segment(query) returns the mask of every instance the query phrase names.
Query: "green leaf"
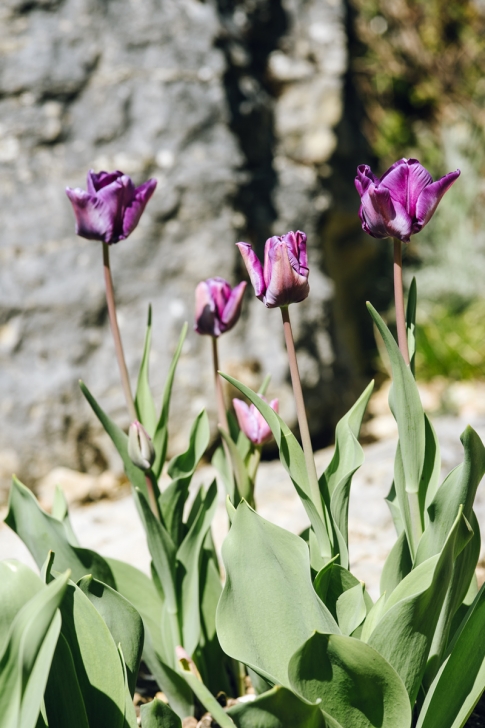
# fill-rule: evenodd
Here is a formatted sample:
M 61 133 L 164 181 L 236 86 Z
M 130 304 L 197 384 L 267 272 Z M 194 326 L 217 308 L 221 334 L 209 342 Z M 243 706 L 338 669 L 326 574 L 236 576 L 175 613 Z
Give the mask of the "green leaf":
M 157 423 L 155 406 L 151 392 L 149 381 L 149 360 L 151 344 L 152 312 L 151 305 L 148 306 L 148 313 L 147 328 L 142 359 L 138 376 L 135 400 L 135 405 L 139 421 L 141 422 L 152 439 L 154 435 Z
M 332 547 L 326 527 L 319 514 L 318 504 L 313 503 L 311 493 L 303 450 L 289 428 L 279 416 L 260 396 L 244 385 L 228 375 L 221 374 L 224 378 L 245 395 L 260 412 L 270 427 L 278 447 L 281 461 L 290 476 L 309 518 L 311 524 L 316 534 L 321 554 L 326 559 L 332 558 Z
M 383 614 L 386 600 L 386 595 L 384 592 L 369 611 L 367 615 L 359 638 L 364 642 L 368 642 L 369 639 L 374 629 L 379 622 Z
M 153 439 L 153 444 L 155 449 L 156 455 L 155 461 L 152 469 L 156 477 L 159 478 L 165 461 L 168 443 L 168 424 L 170 404 L 172 390 L 175 372 L 182 350 L 186 336 L 188 327 L 186 322 L 182 329 L 177 347 L 169 369 L 163 393 L 161 413 L 158 421 Z
M 35 728 L 38 718 L 50 667 L 61 627 L 61 618 L 57 610 L 65 595 L 69 572 L 66 572 L 48 586 L 41 589 L 20 609 L 12 623 L 3 651 L 0 655 L 0 714 L 3 728 Z
M 219 446 L 215 450 L 211 460 L 211 464 L 218 472 L 221 478 L 227 494 L 233 504 L 235 498 L 235 486 L 234 477 L 231 465 L 225 455 L 223 447 Z
M 397 422 L 405 479 L 405 488 L 408 493 L 418 493 L 424 463 L 425 445 L 425 424 L 423 408 L 412 372 L 405 362 L 394 338 L 382 319 L 372 305 L 368 302 L 367 307 L 383 339 L 390 358 L 393 376 L 392 398 L 393 402 L 393 413 Z
M 406 534 L 403 530 L 398 537 L 389 554 L 386 560 L 382 571 L 380 583 L 380 594 L 386 593 L 386 599 L 390 595 L 399 583 L 410 573 L 413 565 Z
M 238 508 L 231 528 L 221 550 L 226 572 L 226 579 L 216 616 L 217 631 L 222 648 L 227 654 L 249 666 L 272 683 L 288 685 L 287 668 L 288 662 L 295 649 L 317 629 L 323 632 L 339 632 L 338 626 L 326 607 L 317 596 L 311 582 L 308 546 L 300 538 L 260 517 L 243 500 Z
M 71 650 L 64 636 L 60 633 L 49 674 L 45 695 L 45 704 L 49 728 L 89 728 L 85 705 L 77 677 Z
M 350 489 L 353 475 L 362 464 L 364 460 L 364 453 L 359 443 L 358 438 L 363 417 L 375 383 L 371 382 L 348 413 L 337 423 L 335 439 L 335 451 L 331 461 L 327 468 L 320 478 L 319 483 L 324 499 L 327 492 L 330 499 L 330 508 L 334 526 L 342 537 L 345 545 L 345 554 L 340 548 L 340 563 L 344 568 L 348 568 L 348 512 Z
M 69 645 L 90 728 L 124 728 L 125 698 L 125 685 L 123 669 L 117 649 L 110 632 L 101 615 L 82 591 L 74 584 L 70 582 L 60 608 L 62 616 L 62 633 Z
M 144 632 L 142 619 L 132 604 L 115 590 L 89 575 L 84 577 L 78 582 L 78 586 L 87 597 L 103 618 L 109 630 L 116 645 L 121 645 L 126 666 L 128 686 L 133 697 L 143 648 Z
M 183 537 L 183 509 L 188 496 L 188 489 L 194 473 L 209 444 L 210 438 L 210 425 L 206 411 L 202 410 L 195 420 L 191 429 L 188 448 L 185 452 L 173 458 L 168 467 L 168 473 L 173 480 L 170 484 L 162 493 L 159 498 L 159 503 L 165 526 L 174 542 L 178 547 Z
M 462 626 L 449 648 L 449 655 L 438 673 L 427 694 L 418 719 L 417 728 L 462 728 L 485 689 L 485 654 L 482 647 L 485 642 L 485 588 L 483 585 L 467 613 Z
M 182 723 L 180 719 L 172 709 L 162 701 L 155 698 L 154 700 L 141 706 L 140 708 L 141 724 L 142 728 L 182 728 Z
M 177 552 L 176 556 L 179 566 L 179 571 L 183 572 L 178 593 L 178 609 L 182 619 L 182 626 L 183 646 L 190 655 L 194 653 L 200 638 L 200 598 L 199 587 L 200 579 L 199 568 L 202 547 L 209 529 L 217 507 L 217 485 L 215 479 L 208 490 L 203 501 L 198 515 Z
M 115 446 L 123 462 L 125 472 L 133 487 L 138 488 L 143 492 L 146 498 L 149 497 L 144 473 L 137 467 L 132 462 L 128 454 L 128 437 L 107 415 L 97 402 L 87 387 L 84 382 L 80 381 L 80 388 L 88 402 Z
M 194 714 L 194 697 L 192 691 L 182 676 L 163 661 L 160 656 L 155 650 L 151 638 L 150 633 L 146 633 L 143 658 L 160 687 L 168 698 L 170 706 L 177 714 L 181 719 Z
M 362 588 L 361 582 L 350 572 L 338 564 L 333 563 L 331 567 L 329 580 L 325 600 L 325 604 L 333 616 L 337 619 L 337 601 L 343 593 L 357 586 Z M 367 611 L 371 609 L 373 604 L 371 598 L 364 589 L 363 595 Z
M 70 544 L 67 538 L 64 526 L 61 522 L 44 512 L 40 507 L 33 493 L 14 477 L 9 497 L 9 510 L 5 520 L 7 524 L 23 541 L 31 553 L 39 568 L 41 568 L 50 549 L 55 552 L 55 569 L 59 572 L 68 568 L 72 571 L 72 578 L 77 580 L 89 573 L 110 586 L 114 586 L 113 576 L 107 562 L 95 552 L 88 549 L 76 547 Z
M 394 590 L 385 604 L 382 617 L 367 643 L 379 651 L 397 671 L 407 688 L 411 703 L 414 704 L 424 672 L 433 637 L 453 571 L 453 563 L 473 534 L 460 509 L 446 542 L 440 554 L 429 559 L 410 572 Z
M 81 547 L 74 533 L 69 517 L 67 501 L 63 492 L 59 485 L 56 485 L 53 504 L 51 512 L 51 516 L 63 523 L 67 539 L 72 546 Z
M 250 505 L 254 507 L 253 487 L 244 461 L 236 444 L 228 433 L 220 426 L 219 431 L 228 448 L 236 481 L 238 494 L 237 499 L 245 499 Z M 235 505 L 237 507 L 238 501 Z
M 441 470 L 441 457 L 438 439 L 434 428 L 428 416 L 425 413 L 425 457 L 419 492 L 421 509 L 425 514 L 425 523 L 427 526 L 427 508 L 434 498 L 439 485 Z
M 417 293 L 416 278 L 413 277 L 411 284 L 409 288 L 406 312 L 406 328 L 408 348 L 410 360 L 410 368 L 414 377 L 415 374 L 416 335 L 416 321 Z
M 0 597 L 0 655 L 4 652 L 12 622 L 22 607 L 40 591 L 44 588 L 43 580 L 28 567 L 16 560 L 6 560 L 0 562 L 0 582 L 1 586 Z
M 366 606 L 364 596 L 364 583 L 359 583 L 350 589 L 342 593 L 337 600 L 336 605 L 337 620 L 342 634 L 350 636 L 364 620 L 366 616 Z
M 228 709 L 227 713 L 231 717 L 237 728 L 341 728 L 340 724 L 329 716 L 324 714 L 319 706 L 311 704 L 287 688 L 279 686 L 275 686 L 270 690 L 257 697 L 254 701 L 246 703 L 239 703 Z
M 213 718 L 221 728 L 235 728 L 235 724 L 203 683 L 189 669 L 185 669 L 183 665 L 183 661 L 179 661 L 179 669 L 187 683 L 198 699 L 208 712 L 210 712 Z
M 289 672 L 292 687 L 304 697 L 314 703 L 320 699 L 326 711 L 346 728 L 409 728 L 411 724 L 411 707 L 404 684 L 390 664 L 370 646 L 352 637 L 316 633 L 297 650 L 290 661 Z

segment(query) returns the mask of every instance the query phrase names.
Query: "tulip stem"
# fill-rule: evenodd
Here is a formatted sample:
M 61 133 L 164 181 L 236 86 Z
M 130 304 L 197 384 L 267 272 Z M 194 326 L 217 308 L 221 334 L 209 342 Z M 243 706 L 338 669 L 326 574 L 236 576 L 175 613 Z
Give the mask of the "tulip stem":
M 221 378 L 219 374 L 219 363 L 217 337 L 212 336 L 212 347 L 213 357 L 214 379 L 218 418 L 218 425 L 230 436 Z M 238 506 L 238 495 L 236 492 L 236 486 L 233 479 L 233 464 L 229 448 L 224 438 L 221 437 L 228 470 L 228 476 L 231 480 L 233 484 L 232 488 L 234 492 L 231 494 L 229 491 L 229 495 L 234 501 L 234 505 Z
M 295 348 L 290 319 L 288 306 L 281 308 L 286 346 L 288 355 L 292 384 L 295 400 L 300 433 L 304 454 L 310 489 L 311 496 L 314 504 L 323 522 L 325 523 L 321 496 L 315 464 L 307 417 L 304 402 Z
M 409 367 L 410 361 L 407 338 L 404 303 L 402 269 L 402 243 L 399 239 L 394 239 L 394 286 L 395 304 L 396 322 L 399 348 L 406 363 Z
M 109 247 L 107 243 L 102 243 L 103 255 L 104 276 L 109 319 L 121 378 L 122 385 L 130 418 L 132 422 L 138 419 L 135 407 L 125 360 L 121 338 L 117 319 L 113 285 L 110 266 Z

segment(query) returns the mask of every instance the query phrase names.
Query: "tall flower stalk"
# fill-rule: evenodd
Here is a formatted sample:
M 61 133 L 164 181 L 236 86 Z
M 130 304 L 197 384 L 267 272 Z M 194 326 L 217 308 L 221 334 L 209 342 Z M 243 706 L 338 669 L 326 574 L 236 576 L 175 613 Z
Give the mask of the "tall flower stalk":
M 406 363 L 409 367 L 410 362 L 405 315 L 402 269 L 402 242 L 398 239 L 394 238 L 394 262 L 393 266 L 394 280 L 395 314 L 399 348 Z

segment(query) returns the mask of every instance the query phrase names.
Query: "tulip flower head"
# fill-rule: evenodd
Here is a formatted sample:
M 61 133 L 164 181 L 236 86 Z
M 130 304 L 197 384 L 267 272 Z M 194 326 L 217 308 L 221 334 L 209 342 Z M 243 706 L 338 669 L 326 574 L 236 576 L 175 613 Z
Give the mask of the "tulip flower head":
M 269 308 L 281 307 L 302 301 L 309 295 L 308 277 L 309 273 L 306 246 L 307 235 L 300 231 L 295 232 L 291 231 L 282 236 L 273 236 L 266 241 L 264 256 L 264 269 L 250 244 L 242 242 L 237 244 L 242 256 L 257 297 Z
M 241 311 L 243 295 L 247 284 L 242 282 L 232 289 L 228 282 L 220 277 L 214 277 L 201 282 L 197 285 L 195 295 L 195 331 L 200 334 L 206 334 L 217 338 L 223 333 L 231 329 L 238 321 Z
M 144 471 L 146 471 L 150 469 L 155 459 L 155 452 L 152 441 L 145 429 L 139 421 L 135 421 L 129 426 L 128 443 L 128 454 L 134 465 Z
M 375 238 L 393 237 L 406 243 L 410 242 L 410 236 L 417 233 L 428 223 L 435 211 L 442 197 L 460 175 L 460 169 L 449 173 L 435 182 L 428 171 L 415 159 L 407 159 L 403 158 L 392 165 L 380 179 L 375 176 L 368 165 L 360 165 L 357 169 L 357 175 L 355 179 L 355 186 L 361 198 L 361 205 L 359 213 L 364 231 Z
M 157 183 L 156 179 L 150 179 L 139 187 L 135 187 L 130 177 L 119 171 L 95 173 L 92 169 L 87 176 L 87 190 L 66 188 L 66 192 L 72 204 L 76 220 L 76 234 L 87 239 L 98 240 L 108 244 L 116 243 L 128 237 L 136 227 L 148 201 L 154 192 Z
M 264 418 L 254 404 L 248 405 L 240 399 L 233 399 L 233 404 L 240 429 L 253 444 L 259 446 L 267 442 L 271 439 L 272 435 L 271 429 Z M 269 403 L 271 408 L 278 413 L 278 399 L 274 399 Z M 261 398 L 266 401 L 265 397 Z

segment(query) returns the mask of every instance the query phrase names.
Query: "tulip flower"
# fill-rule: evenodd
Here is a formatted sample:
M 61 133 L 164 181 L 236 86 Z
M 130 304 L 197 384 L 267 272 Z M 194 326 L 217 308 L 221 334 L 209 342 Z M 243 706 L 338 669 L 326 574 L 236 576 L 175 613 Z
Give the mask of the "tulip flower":
M 145 429 L 140 422 L 136 420 L 129 426 L 128 443 L 128 454 L 134 465 L 144 471 L 146 471 L 150 469 L 155 459 L 155 452 L 152 441 Z
M 135 187 L 130 177 L 119 171 L 109 172 L 100 171 L 97 175 L 92 169 L 87 176 L 87 190 L 66 188 L 66 192 L 72 204 L 76 220 L 76 233 L 82 237 L 93 240 L 99 240 L 108 244 L 116 243 L 128 237 L 136 227 L 145 208 L 155 189 L 157 183 L 155 179 L 150 179 L 139 187 Z
M 246 282 L 241 283 L 232 289 L 230 284 L 221 277 L 214 277 L 201 282 L 197 286 L 195 294 L 196 301 L 195 308 L 195 329 L 197 333 L 209 335 L 216 338 L 232 328 L 238 320 L 241 312 L 242 300 L 246 286 Z
M 355 186 L 361 198 L 361 205 L 359 213 L 364 231 L 375 238 L 393 237 L 405 243 L 410 242 L 410 236 L 417 233 L 428 223 L 435 211 L 442 197 L 460 175 L 460 169 L 449 173 L 435 182 L 428 171 L 415 159 L 407 159 L 403 158 L 392 165 L 380 179 L 375 176 L 368 165 L 358 165 Z
M 233 404 L 240 429 L 253 444 L 259 446 L 267 442 L 271 439 L 272 435 L 271 429 L 264 418 L 254 404 L 248 405 L 240 399 L 233 399 Z M 274 399 L 269 403 L 271 408 L 278 413 L 278 399 Z M 261 397 L 265 401 L 267 401 L 265 397 Z
M 309 295 L 308 277 L 309 273 L 306 246 L 306 234 L 300 231 L 295 232 L 291 231 L 282 236 L 273 236 L 266 241 L 264 256 L 264 269 L 251 245 L 243 242 L 237 243 L 245 264 L 256 295 L 268 308 L 282 307 L 302 301 Z

